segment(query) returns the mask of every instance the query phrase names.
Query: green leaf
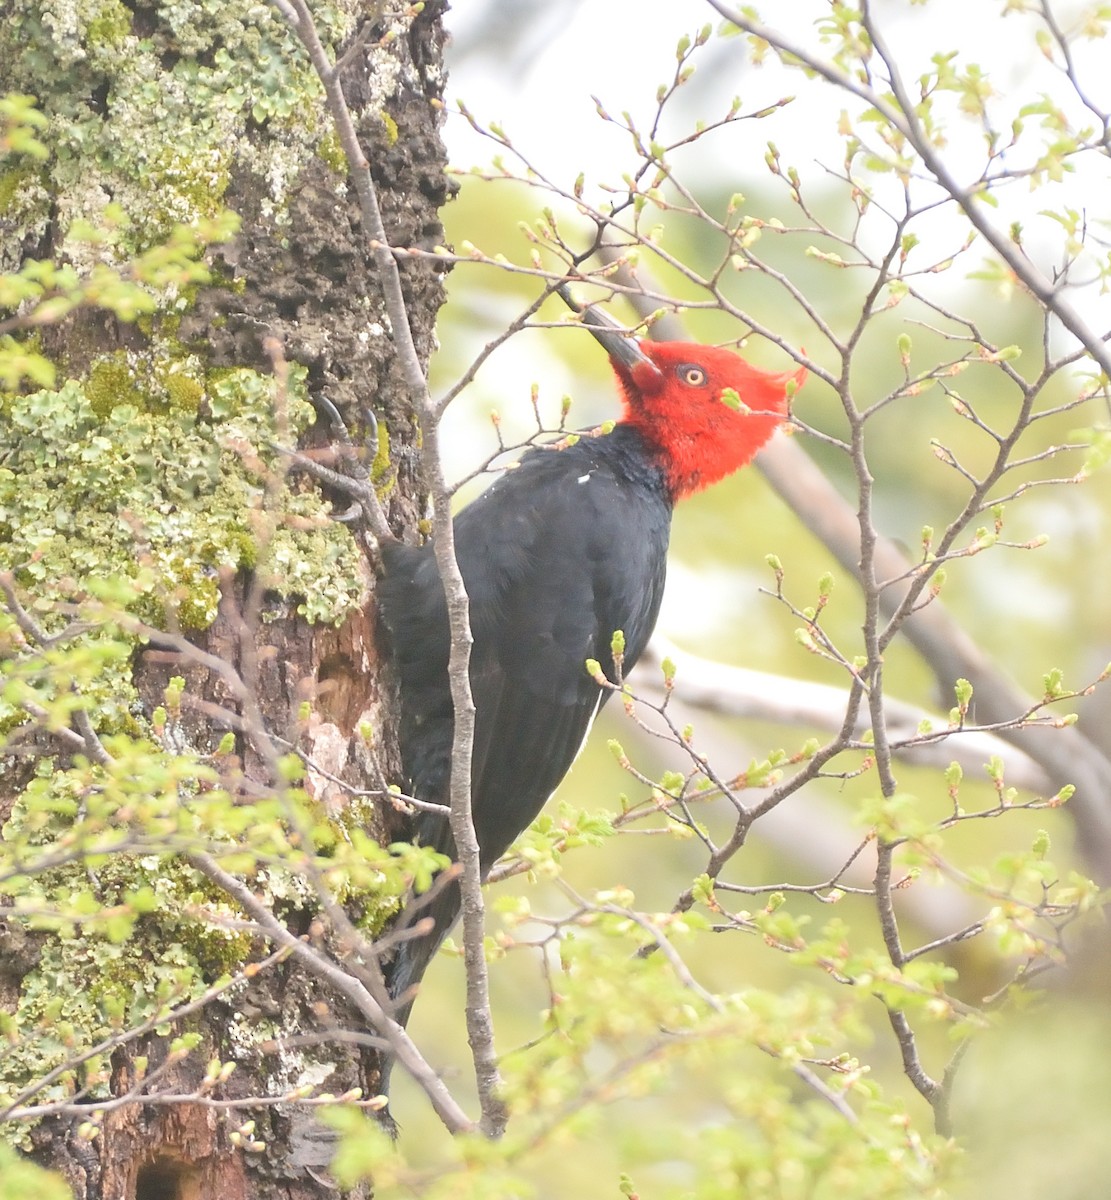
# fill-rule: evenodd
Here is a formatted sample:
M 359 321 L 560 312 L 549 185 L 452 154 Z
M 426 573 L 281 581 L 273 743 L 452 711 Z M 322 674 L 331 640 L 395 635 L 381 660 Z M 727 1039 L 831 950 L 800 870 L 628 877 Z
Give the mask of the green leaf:
M 27 1200 L 30 1196 L 38 1200 L 72 1200 L 72 1192 L 60 1175 L 35 1165 L 6 1145 L 0 1143 L 0 1200 Z

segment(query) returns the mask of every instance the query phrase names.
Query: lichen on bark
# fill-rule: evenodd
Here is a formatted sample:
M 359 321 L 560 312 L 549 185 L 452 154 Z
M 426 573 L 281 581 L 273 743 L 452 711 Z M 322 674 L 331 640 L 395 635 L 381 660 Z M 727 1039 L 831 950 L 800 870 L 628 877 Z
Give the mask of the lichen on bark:
M 233 617 L 217 604 L 217 570 L 240 597 L 246 577 L 269 564 L 275 597 L 259 630 L 258 703 L 271 729 L 296 731 L 303 749 L 327 771 L 305 777 L 309 800 L 333 815 L 349 786 L 364 791 L 397 774 L 390 683 L 380 672 L 369 574 L 346 530 L 325 520 L 327 505 L 303 480 L 269 497 L 265 546 L 256 538 L 260 471 L 273 432 L 271 363 L 262 343 L 274 337 L 291 365 L 290 409 L 304 446 L 321 445 L 330 436 L 307 401 L 327 396 L 358 436 L 371 409 L 388 432 L 387 508 L 396 529 L 413 529 L 423 511 L 414 418 L 319 85 L 274 8 L 241 0 L 13 0 L 0 27 L 0 79 L 33 96 L 48 119 L 46 162 L 6 164 L 0 178 L 0 271 L 39 257 L 85 269 L 96 259 L 120 267 L 174 229 L 230 208 L 241 217 L 239 234 L 205 254 L 214 279 L 210 287 L 158 293 L 155 313 L 133 324 L 87 306 L 41 333 L 42 350 L 58 364 L 61 381 L 51 390 L 0 398 L 0 439 L 7 442 L 0 482 L 0 509 L 27 594 L 42 596 L 41 621 L 52 624 L 52 585 L 106 573 L 152 584 L 140 614 L 154 625 L 176 604 L 175 620 L 203 650 L 236 664 L 243 648 Z M 135 1105 L 107 1115 L 96 1140 L 82 1142 L 69 1118 L 46 1122 L 31 1133 L 38 1156 L 62 1172 L 78 1200 L 135 1195 L 139 1182 L 188 1177 L 192 1196 L 310 1197 L 330 1193 L 318 1183 L 332 1141 L 310 1112 L 287 1104 L 260 1114 L 256 1139 L 266 1150 L 245 1152 L 231 1136 L 232 1120 L 206 1110 Z M 0 991 L 3 1008 L 42 1014 L 52 987 L 79 988 L 91 1020 L 105 1016 L 90 980 L 113 961 L 129 963 L 136 996 L 158 985 L 158 971 L 207 983 L 245 948 L 180 912 L 195 877 L 166 857 L 78 879 L 98 903 L 147 906 L 116 947 L 104 931 L 71 927 L 50 944 L 10 929 Z M 432 3 L 382 18 L 344 77 L 394 243 L 432 247 L 444 240 L 436 211 L 450 193 L 438 134 L 442 88 L 440 5 Z M 201 1048 L 171 1068 L 165 1082 L 182 1090 L 195 1086 L 210 1054 L 238 1062 L 226 1094 L 244 1096 L 325 1080 L 329 1092 L 374 1088 L 374 1053 L 343 1042 L 278 1049 L 280 1036 L 359 1024 L 343 1003 L 288 963 L 192 1021 Z M 168 663 L 141 649 L 113 659 L 113 682 L 96 704 L 102 729 L 141 744 L 175 674 L 200 707 L 182 710 L 174 726 L 180 746 L 203 762 L 221 746 L 225 731 L 205 713 L 230 703 L 228 695 L 198 662 Z M 427 358 L 442 287 L 435 269 L 411 263 L 404 279 L 417 348 Z M 113 1051 L 96 1086 L 117 1095 L 136 1080 L 140 1058 L 164 1062 L 169 1043 L 159 1034 Z M 340 47 L 378 6 L 348 0 L 313 8 L 324 37 Z M 388 842 L 395 820 L 363 801 L 338 822 Z M 371 875 L 337 892 L 365 924 L 379 921 Z M 0 815 L 20 815 L 17 768 L 0 790 Z M 262 765 L 240 737 L 236 750 L 243 774 L 265 783 Z M 309 922 L 292 892 L 270 896 L 285 920 Z M 64 756 L 38 764 L 64 788 Z

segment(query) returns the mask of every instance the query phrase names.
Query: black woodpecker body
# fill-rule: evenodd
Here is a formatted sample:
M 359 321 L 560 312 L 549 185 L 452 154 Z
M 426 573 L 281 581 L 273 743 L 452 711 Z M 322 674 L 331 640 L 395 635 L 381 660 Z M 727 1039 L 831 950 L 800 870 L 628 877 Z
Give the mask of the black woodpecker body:
M 566 448 L 534 447 L 459 514 L 455 521 L 456 555 L 469 597 L 473 642 L 470 671 L 476 718 L 472 768 L 472 810 L 484 875 L 539 812 L 577 756 L 597 712 L 608 696 L 585 669 L 591 657 L 613 678 L 612 638 L 616 629 L 625 633 L 624 667 L 631 670 L 651 636 L 662 600 L 672 509 L 677 500 L 747 463 L 785 417 L 790 393 L 803 376 L 769 375 L 727 350 L 687 343 L 639 343 L 603 313 L 589 308 L 581 316 L 609 354 L 622 391 L 623 417 L 607 435 L 585 436 Z M 454 715 L 448 680 L 449 632 L 445 599 L 431 547 L 415 547 L 384 543 L 378 601 L 394 650 L 401 689 L 400 749 L 411 795 L 447 805 Z M 402 943 L 385 974 L 401 1024 L 408 1018 L 414 987 L 460 911 L 459 888 L 450 883 L 429 903 L 402 914 L 402 923 L 432 917 L 431 933 Z M 426 813 L 417 818 L 415 838 L 453 857 L 454 845 L 447 816 Z
M 456 554 L 469 598 L 473 642 L 470 671 L 476 712 L 472 768 L 472 812 L 484 874 L 537 815 L 581 749 L 594 716 L 609 696 L 585 670 L 586 659 L 595 658 L 612 679 L 612 634 L 620 628 L 625 634 L 625 662 L 630 668 L 644 650 L 656 622 L 663 591 L 672 505 L 663 474 L 652 462 L 637 430 L 618 425 L 609 435 L 583 438 L 564 450 L 533 449 L 455 519 Z M 454 720 L 447 678 L 449 640 L 446 602 L 430 549 L 395 544 L 382 547 L 385 570 L 378 601 L 392 640 L 401 684 L 401 752 L 412 795 L 446 804 Z M 435 919 L 434 934 L 402 945 L 389 977 L 392 995 L 399 996 L 416 981 L 455 919 L 461 901 L 454 883 L 418 915 Z M 416 821 L 416 838 L 452 857 L 454 844 L 447 816 L 423 813 Z

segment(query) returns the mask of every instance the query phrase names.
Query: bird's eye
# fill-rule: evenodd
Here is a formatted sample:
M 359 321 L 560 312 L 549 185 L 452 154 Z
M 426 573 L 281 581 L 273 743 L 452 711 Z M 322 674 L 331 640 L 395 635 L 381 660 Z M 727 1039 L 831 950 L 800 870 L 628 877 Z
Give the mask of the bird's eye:
M 707 380 L 706 370 L 695 364 L 682 364 L 677 369 L 677 375 L 681 382 L 692 387 L 700 387 L 706 384 Z

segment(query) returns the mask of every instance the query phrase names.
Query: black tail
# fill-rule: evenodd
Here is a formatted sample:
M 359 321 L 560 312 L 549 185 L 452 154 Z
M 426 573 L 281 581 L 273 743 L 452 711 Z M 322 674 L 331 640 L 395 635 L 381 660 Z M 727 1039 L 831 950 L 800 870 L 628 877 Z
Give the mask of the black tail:
M 411 898 L 395 925 L 395 930 L 408 930 L 431 925 L 425 933 L 407 938 L 399 944 L 393 959 L 384 970 L 387 987 L 392 1000 L 405 1000 L 404 1007 L 398 1008 L 395 1018 L 404 1026 L 415 996 L 406 995 L 419 985 L 430 962 L 455 923 L 460 910 L 461 896 L 458 880 L 440 880 L 429 893 Z
M 391 1017 L 402 1026 L 406 1027 L 426 970 L 458 918 L 461 904 L 460 886 L 454 874 L 441 873 L 429 891 L 419 896 L 411 896 L 394 926 L 395 931 L 413 930 L 414 935 L 400 942 L 392 959 L 382 967 L 389 996 L 397 1003 Z M 383 1052 L 379 1090 L 387 1096 L 394 1059 L 388 1052 Z M 454 854 L 454 846 L 452 842 L 450 847 L 444 847 L 444 853 Z M 416 935 L 417 926 L 429 926 L 426 931 Z

